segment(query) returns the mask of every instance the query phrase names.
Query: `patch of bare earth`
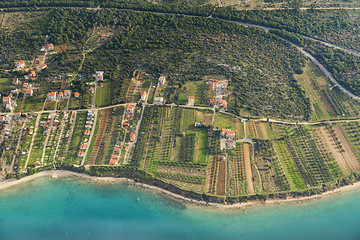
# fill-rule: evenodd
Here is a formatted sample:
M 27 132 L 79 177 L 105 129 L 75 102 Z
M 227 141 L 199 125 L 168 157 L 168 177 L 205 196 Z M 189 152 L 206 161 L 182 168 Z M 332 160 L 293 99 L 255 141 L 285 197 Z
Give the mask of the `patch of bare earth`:
M 99 125 L 99 129 L 97 133 L 95 143 L 92 151 L 90 157 L 89 161 L 89 165 L 94 165 L 102 142 L 106 131 L 107 125 L 109 118 L 110 114 L 110 110 L 108 109 L 105 110 L 103 110 Z
M 225 165 L 225 161 L 219 161 L 218 164 L 219 166 L 217 183 L 216 190 L 216 194 L 219 195 L 225 195 L 225 169 L 226 171 Z
M 320 130 L 321 134 L 323 135 L 326 142 L 332 155 L 333 155 L 341 170 L 344 174 L 344 175 L 348 175 L 350 172 L 348 165 L 345 160 L 344 156 L 333 138 L 331 134 L 326 127 L 321 127 Z
M 333 129 L 335 130 L 335 134 L 337 138 L 338 138 L 342 146 L 342 148 L 344 151 L 342 153 L 345 159 L 347 164 L 349 167 L 351 171 L 360 171 L 360 165 L 356 157 L 352 151 L 348 143 L 339 126 L 334 126 Z
M 322 91 L 318 91 L 318 93 L 322 100 L 325 106 L 330 113 L 335 117 L 337 116 L 337 115 L 331 105 L 326 97 Z
M 255 193 L 254 191 L 253 180 L 251 168 L 251 164 L 250 145 L 248 144 L 244 144 L 244 152 L 245 164 L 246 178 L 248 186 L 249 194 L 253 194 Z

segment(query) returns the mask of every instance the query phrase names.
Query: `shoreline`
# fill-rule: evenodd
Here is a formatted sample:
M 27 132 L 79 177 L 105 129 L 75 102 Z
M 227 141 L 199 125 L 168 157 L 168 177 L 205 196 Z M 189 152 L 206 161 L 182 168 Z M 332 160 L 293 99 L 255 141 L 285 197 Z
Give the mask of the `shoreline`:
M 267 206 L 281 204 L 285 204 L 304 203 L 316 200 L 319 200 L 327 196 L 331 196 L 337 194 L 347 192 L 356 188 L 360 188 L 360 182 L 338 188 L 325 192 L 316 195 L 296 198 L 280 199 L 269 199 L 264 202 L 257 200 L 240 203 L 232 204 L 224 204 L 201 201 L 189 198 L 179 195 L 158 187 L 142 183 L 135 182 L 134 180 L 126 178 L 100 177 L 91 176 L 87 174 L 74 172 L 66 170 L 50 170 L 37 173 L 33 175 L 24 177 L 24 178 L 17 180 L 12 180 L 8 181 L 0 182 L 0 191 L 8 189 L 12 187 L 44 177 L 51 177 L 55 178 L 70 177 L 72 176 L 96 182 L 104 182 L 119 183 L 121 182 L 148 190 L 157 192 L 162 194 L 177 201 L 182 201 L 188 204 L 200 206 L 205 207 L 212 207 L 226 209 L 239 209 L 254 206 Z

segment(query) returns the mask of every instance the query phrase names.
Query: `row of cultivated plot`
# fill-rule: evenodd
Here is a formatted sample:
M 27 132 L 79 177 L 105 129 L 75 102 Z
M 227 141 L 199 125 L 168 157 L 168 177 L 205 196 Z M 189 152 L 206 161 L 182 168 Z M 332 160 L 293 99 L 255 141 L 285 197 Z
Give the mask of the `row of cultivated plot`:
M 185 136 L 184 147 L 183 149 L 185 154 L 185 158 L 184 158 L 186 162 L 193 162 L 194 160 L 195 141 L 195 133 L 190 133 Z
M 285 140 L 279 140 L 274 143 L 274 148 L 275 148 L 280 161 L 289 180 L 291 187 L 295 189 L 305 189 L 306 185 L 302 176 L 302 175 L 299 170 L 289 149 Z
M 214 129 L 209 129 L 208 134 L 208 146 L 209 152 L 212 156 L 214 154 L 218 154 L 221 152 L 220 145 L 220 130 Z
M 154 119 L 155 107 L 157 106 L 148 106 L 150 107 L 146 107 L 144 113 L 139 132 L 139 135 L 133 151 L 133 154 L 131 160 L 131 165 L 139 167 L 145 155 L 146 149 L 146 144 L 148 140 L 151 136 L 151 129 Z
M 148 133 L 143 134 L 143 132 L 141 129 L 140 134 L 145 142 L 145 148 L 143 157 L 144 161 L 144 166 L 145 170 L 150 172 L 155 173 L 157 168 L 157 163 L 160 158 L 160 154 L 162 146 L 161 145 L 161 140 L 162 128 L 164 120 L 164 112 L 166 111 L 166 107 L 160 106 L 153 106 L 149 109 L 152 111 L 152 116 L 150 124 L 148 128 Z
M 331 90 L 323 90 L 324 93 L 327 98 L 328 99 L 336 114 L 340 116 L 358 116 L 360 109 L 358 105 L 354 100 L 347 96 L 343 93 L 341 91 L 338 87 L 335 87 Z
M 272 192 L 285 191 L 290 190 L 290 185 L 285 174 L 283 169 L 275 152 L 273 146 L 272 142 L 268 140 L 257 140 L 254 146 L 255 156 L 254 160 L 260 173 L 261 178 L 264 191 L 268 192 Z
M 78 150 L 84 142 L 82 138 L 84 129 L 85 124 L 86 125 L 87 118 L 87 114 L 84 110 L 84 112 L 78 112 L 76 116 L 76 120 L 74 124 L 74 128 L 71 137 L 71 141 L 69 145 L 67 156 L 64 160 L 66 164 L 80 164 L 81 162 L 81 158 L 77 157 L 80 151 L 84 152 L 84 150 L 86 147 L 83 149 Z
M 181 173 L 176 174 L 172 173 L 158 172 L 156 175 L 159 177 L 174 180 L 188 183 L 199 184 L 204 184 L 205 180 L 205 177 L 199 176 L 193 176 L 186 174 L 179 174 Z
M 355 155 L 358 161 L 360 160 L 360 123 L 358 122 L 350 122 L 346 123 L 340 124 L 340 127 L 343 133 L 346 138 L 348 143 L 351 148 L 352 151 Z
M 313 186 L 317 186 L 324 183 L 332 181 L 335 177 L 330 170 L 327 162 L 331 161 L 331 157 L 328 152 L 321 151 L 317 146 L 308 129 L 301 127 L 297 127 L 293 132 L 286 140 L 287 145 L 298 168 L 306 184 Z

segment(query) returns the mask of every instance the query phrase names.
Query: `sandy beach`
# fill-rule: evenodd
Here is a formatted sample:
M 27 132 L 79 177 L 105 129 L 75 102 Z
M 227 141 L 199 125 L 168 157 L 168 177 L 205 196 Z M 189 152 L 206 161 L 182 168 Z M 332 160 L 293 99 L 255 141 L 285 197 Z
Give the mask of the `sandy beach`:
M 183 201 L 186 203 L 202 206 L 217 207 L 217 208 L 232 209 L 243 208 L 253 206 L 263 205 L 286 204 L 292 204 L 296 203 L 307 202 L 320 199 L 324 197 L 349 191 L 360 187 L 360 182 L 355 183 L 351 185 L 346 186 L 322 193 L 317 195 L 305 197 L 284 199 L 270 199 L 265 202 L 259 201 L 260 200 L 246 202 L 242 203 L 238 203 L 230 205 L 200 201 L 188 198 L 171 192 L 157 187 L 141 183 L 137 183 L 130 179 L 124 178 L 102 177 L 96 177 L 85 174 L 62 170 L 52 170 L 50 171 L 45 171 L 29 176 L 23 178 L 18 180 L 11 180 L 5 181 L 0 183 L 0 191 L 24 183 L 43 177 L 48 177 L 59 178 L 72 176 L 77 177 L 91 181 L 100 182 L 113 182 L 111 183 L 122 182 L 127 183 L 133 186 L 141 188 L 152 191 L 160 192 L 173 199 Z

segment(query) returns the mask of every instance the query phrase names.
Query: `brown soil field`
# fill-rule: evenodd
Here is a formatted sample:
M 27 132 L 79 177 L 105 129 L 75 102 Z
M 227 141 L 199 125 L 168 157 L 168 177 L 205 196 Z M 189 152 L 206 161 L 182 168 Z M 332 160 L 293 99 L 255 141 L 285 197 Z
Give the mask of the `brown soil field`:
M 109 118 L 110 113 L 110 109 L 106 109 L 102 111 L 102 114 L 99 125 L 99 129 L 97 133 L 95 143 L 92 151 L 90 156 L 89 163 L 87 164 L 92 165 L 95 163 L 99 150 L 105 134 L 107 125 Z
M 239 139 L 241 135 L 241 131 L 242 133 L 244 129 L 243 128 L 241 123 L 239 119 L 236 119 L 237 134 L 237 138 Z
M 225 165 L 225 161 L 221 161 L 217 164 L 219 165 L 218 175 L 216 191 L 216 194 L 221 196 L 225 195 L 225 178 L 226 172 L 225 174 L 226 169 Z
M 218 169 L 218 165 L 216 161 L 217 156 L 213 156 L 210 161 L 209 166 L 208 172 L 207 176 L 208 175 L 206 183 L 206 192 L 211 193 L 215 193 L 216 176 L 217 174 Z
M 257 125 L 258 128 L 257 129 L 260 134 L 259 134 L 261 138 L 265 139 L 269 139 L 266 128 L 265 124 L 262 122 L 258 122 Z
M 321 90 L 323 90 L 327 88 L 327 84 L 324 78 L 322 77 L 320 77 L 316 79 L 317 82 Z
M 321 126 L 320 131 L 324 138 L 328 146 L 330 151 L 335 158 L 340 168 L 344 175 L 348 175 L 350 172 L 349 168 L 344 157 L 344 156 L 339 149 L 333 138 L 331 134 L 326 127 L 322 127 Z
M 322 91 L 318 91 L 318 93 L 320 96 L 325 106 L 330 113 L 335 117 L 337 116 L 337 115 L 331 105 L 326 97 Z
M 146 143 L 146 151 L 145 155 L 144 160 L 143 170 L 145 170 L 146 164 L 146 160 L 148 155 L 150 142 L 151 138 L 154 125 L 154 120 L 151 124 L 149 135 Z
M 202 123 L 203 123 L 204 126 L 211 126 L 212 122 L 212 115 L 214 114 L 211 114 L 205 113 L 201 111 L 197 111 L 196 115 L 200 118 Z
M 253 178 L 252 175 L 251 167 L 250 150 L 250 145 L 248 144 L 244 144 L 244 153 L 245 163 L 246 177 L 248 185 L 249 194 L 254 194 Z
M 206 175 L 206 171 L 204 169 L 190 168 L 173 167 L 165 166 L 158 166 L 157 170 L 158 172 L 162 172 L 174 174 L 187 174 L 187 175 L 203 177 Z
M 354 154 L 351 149 L 348 143 L 339 126 L 334 126 L 333 129 L 335 130 L 335 134 L 336 136 L 339 140 L 341 142 L 342 148 L 345 151 L 341 153 L 344 156 L 345 160 L 351 171 L 360 171 L 360 165 Z

